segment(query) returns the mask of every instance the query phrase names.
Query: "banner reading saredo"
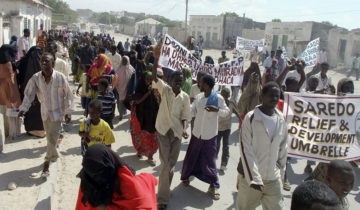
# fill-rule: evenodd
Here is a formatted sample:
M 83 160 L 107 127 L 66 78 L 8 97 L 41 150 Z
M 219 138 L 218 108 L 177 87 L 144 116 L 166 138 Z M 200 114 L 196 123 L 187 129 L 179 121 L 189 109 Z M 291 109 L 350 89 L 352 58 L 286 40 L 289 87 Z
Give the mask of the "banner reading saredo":
M 236 45 L 236 49 L 242 50 L 251 51 L 255 49 L 255 46 L 258 46 L 258 51 L 262 52 L 261 51 L 263 50 L 265 43 L 265 39 L 257 40 L 252 40 L 243 38 L 238 36 L 237 38 Z
M 182 68 L 186 65 L 190 67 L 192 71 L 192 75 L 193 79 L 196 79 L 197 73 L 200 71 L 204 71 L 211 75 L 215 78 L 216 83 L 220 85 L 241 86 L 243 78 L 244 72 L 244 57 L 239 57 L 233 60 L 219 64 L 206 64 L 195 58 L 189 50 L 173 38 L 166 34 L 161 48 L 161 52 L 159 60 L 159 65 L 163 67 L 168 68 L 173 70 L 182 71 Z
M 310 42 L 309 42 L 306 48 L 302 54 L 301 53 L 300 58 L 304 60 L 306 64 L 306 67 L 312 67 L 316 65 L 318 59 L 319 51 L 320 38 L 318 38 L 314 40 Z
M 284 115 L 288 125 L 288 156 L 323 162 L 328 162 L 335 159 L 342 159 L 348 161 L 360 159 L 360 95 L 338 96 L 321 95 L 293 93 L 285 93 Z

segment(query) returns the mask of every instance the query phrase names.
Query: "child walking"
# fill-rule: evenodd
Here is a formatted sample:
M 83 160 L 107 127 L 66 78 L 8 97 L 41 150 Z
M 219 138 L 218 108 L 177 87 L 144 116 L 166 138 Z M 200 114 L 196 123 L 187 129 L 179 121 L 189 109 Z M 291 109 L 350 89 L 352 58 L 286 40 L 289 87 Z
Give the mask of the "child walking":
M 111 144 L 115 142 L 115 139 L 112 130 L 106 122 L 100 118 L 102 110 L 102 103 L 98 100 L 95 99 L 90 102 L 88 107 L 89 113 L 90 118 L 85 118 L 80 126 L 79 134 L 82 138 L 82 155 L 85 155 L 87 148 L 95 144 L 103 144 L 107 146 L 107 147 L 111 147 Z
M 98 94 L 97 98 L 102 104 L 101 119 L 102 119 L 108 123 L 111 129 L 113 129 L 113 125 L 112 121 L 114 117 L 115 107 L 116 102 L 114 93 L 110 90 L 109 85 L 109 83 L 107 79 L 101 79 L 98 83 Z
M 88 117 L 88 106 L 91 100 L 91 90 L 86 88 L 87 84 L 87 78 L 86 74 L 87 74 L 86 72 L 81 75 L 81 76 L 78 87 L 76 93 L 78 95 L 80 95 L 81 99 L 81 103 L 82 107 L 84 110 L 84 116 Z M 80 90 L 81 87 L 81 93 L 79 92 Z
M 240 120 L 240 116 L 237 110 L 236 106 L 234 102 L 229 100 L 230 94 L 230 89 L 226 87 L 221 90 L 221 95 L 224 99 L 227 106 L 230 110 L 229 114 L 224 117 L 219 116 L 218 124 L 218 128 L 217 149 L 217 158 L 219 153 L 221 141 L 223 142 L 222 145 L 222 151 L 221 164 L 220 171 L 223 172 L 226 170 L 227 162 L 228 164 L 229 154 L 229 138 L 231 131 L 231 117 L 232 113 L 236 113 L 235 114 Z

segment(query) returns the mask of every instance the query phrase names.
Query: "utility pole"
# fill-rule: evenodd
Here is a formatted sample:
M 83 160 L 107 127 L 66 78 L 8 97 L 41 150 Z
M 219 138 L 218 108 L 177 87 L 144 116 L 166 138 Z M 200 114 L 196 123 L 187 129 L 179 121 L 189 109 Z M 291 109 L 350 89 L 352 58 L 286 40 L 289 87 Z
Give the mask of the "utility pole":
M 185 20 L 185 42 L 186 44 L 187 36 L 187 24 L 188 20 L 187 22 L 188 12 L 188 0 L 186 0 L 186 5 Z

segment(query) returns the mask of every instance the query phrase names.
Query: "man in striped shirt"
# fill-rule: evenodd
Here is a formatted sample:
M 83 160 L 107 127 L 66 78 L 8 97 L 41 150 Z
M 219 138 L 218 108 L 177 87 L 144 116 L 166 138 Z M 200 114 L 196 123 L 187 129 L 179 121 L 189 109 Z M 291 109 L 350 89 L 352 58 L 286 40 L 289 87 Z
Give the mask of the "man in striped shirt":
M 102 106 L 101 119 L 102 119 L 108 123 L 111 129 L 113 129 L 113 125 L 112 121 L 114 117 L 115 105 L 115 97 L 113 93 L 109 88 L 109 83 L 107 79 L 100 79 L 98 83 L 98 95 L 97 99 L 102 102 Z
M 41 69 L 42 71 L 37 73 L 32 76 L 27 85 L 24 94 L 24 98 L 21 106 L 20 107 L 19 117 L 22 117 L 29 110 L 36 94 L 41 104 L 41 113 L 47 140 L 47 149 L 44 166 L 42 174 L 42 177 L 47 177 L 49 174 L 49 169 L 50 161 L 55 162 L 59 156 L 57 149 L 57 142 L 60 135 L 61 123 L 65 115 L 65 120 L 67 123 L 71 121 L 71 116 L 73 101 L 73 97 L 68 82 L 63 74 L 53 70 L 55 64 L 55 60 L 53 55 L 49 53 L 44 53 L 40 61 Z

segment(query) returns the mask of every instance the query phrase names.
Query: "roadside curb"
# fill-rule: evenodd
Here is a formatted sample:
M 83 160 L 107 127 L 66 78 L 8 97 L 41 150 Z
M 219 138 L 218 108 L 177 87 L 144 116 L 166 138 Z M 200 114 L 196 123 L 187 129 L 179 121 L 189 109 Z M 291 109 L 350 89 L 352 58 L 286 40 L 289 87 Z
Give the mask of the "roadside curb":
M 37 199 L 37 204 L 34 209 L 37 210 L 48 210 L 52 209 L 53 203 L 53 196 L 55 192 L 57 181 L 58 165 L 61 165 L 60 158 L 58 158 L 56 162 L 50 164 L 49 171 L 50 171 L 50 175 L 45 182 L 41 185 L 39 193 Z

